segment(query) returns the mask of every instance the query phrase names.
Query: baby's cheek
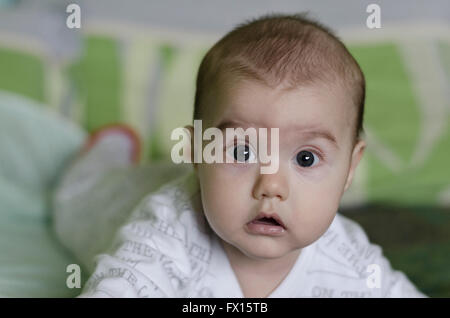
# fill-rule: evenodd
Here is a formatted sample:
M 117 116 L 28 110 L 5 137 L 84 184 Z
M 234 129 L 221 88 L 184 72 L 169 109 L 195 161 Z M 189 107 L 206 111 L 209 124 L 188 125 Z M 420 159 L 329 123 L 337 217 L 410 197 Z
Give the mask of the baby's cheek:
M 309 245 L 318 239 L 328 228 L 336 215 L 337 209 L 332 200 L 323 200 L 312 197 L 303 199 L 301 203 L 296 204 L 296 209 L 293 216 L 294 222 L 294 235 L 302 244 Z
M 233 197 L 233 191 L 217 183 L 216 187 L 212 186 L 204 190 L 204 196 L 202 200 L 205 215 L 210 225 L 216 234 L 224 240 L 228 242 L 230 237 L 239 229 L 245 214 L 245 211 L 243 211 L 244 205 L 239 203 L 236 197 L 236 193 Z
M 245 212 L 240 210 L 245 207 L 245 197 L 249 192 L 245 182 L 238 177 L 229 174 L 223 171 L 222 167 L 217 167 L 218 164 L 206 168 L 201 174 L 200 181 L 202 189 L 203 200 L 208 210 L 207 213 L 216 215 L 217 218 L 226 217 L 235 217 Z

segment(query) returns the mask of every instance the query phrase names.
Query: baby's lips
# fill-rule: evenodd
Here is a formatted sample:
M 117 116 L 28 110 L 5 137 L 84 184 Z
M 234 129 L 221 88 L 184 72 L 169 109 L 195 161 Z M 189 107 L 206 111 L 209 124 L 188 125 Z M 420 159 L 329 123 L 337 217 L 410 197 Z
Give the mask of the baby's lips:
M 273 213 L 261 212 L 250 222 L 253 222 L 264 218 L 273 219 L 282 227 L 286 230 L 287 229 L 284 223 L 277 213 Z
M 247 228 L 249 233 L 258 235 L 279 236 L 284 235 L 285 231 L 286 231 L 283 227 L 279 225 L 275 225 L 259 222 L 249 222 L 251 223 L 247 224 Z

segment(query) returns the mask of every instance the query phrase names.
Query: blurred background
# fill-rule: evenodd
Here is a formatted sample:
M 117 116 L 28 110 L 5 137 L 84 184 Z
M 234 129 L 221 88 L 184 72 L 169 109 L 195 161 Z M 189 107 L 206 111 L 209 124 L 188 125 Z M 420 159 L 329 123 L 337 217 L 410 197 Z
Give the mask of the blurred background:
M 348 0 L 336 6 L 335 1 L 282 0 L 278 1 L 256 0 L 234 1 L 216 0 L 167 1 L 121 0 L 0 0 L 0 296 L 40 297 L 70 297 L 80 292 L 66 287 L 66 265 L 77 261 L 53 238 L 50 230 L 49 193 L 64 168 L 82 144 L 87 134 L 106 124 L 121 122 L 132 125 L 141 135 L 143 142 L 142 163 L 153 163 L 170 160 L 171 130 L 191 123 L 196 73 L 202 57 L 219 38 L 242 21 L 272 12 L 291 13 L 310 11 L 310 16 L 335 30 L 361 65 L 367 80 L 367 98 L 364 124 L 368 146 L 351 187 L 344 196 L 340 212 L 359 222 L 373 242 L 380 245 L 394 268 L 404 271 L 422 292 L 430 296 L 450 297 L 450 2 L 446 0 L 374 1 Z M 370 3 L 377 3 L 381 10 L 381 29 L 371 29 L 366 26 L 370 13 L 365 11 Z M 80 6 L 81 28 L 69 28 L 66 23 L 70 13 L 65 11 L 71 2 Z

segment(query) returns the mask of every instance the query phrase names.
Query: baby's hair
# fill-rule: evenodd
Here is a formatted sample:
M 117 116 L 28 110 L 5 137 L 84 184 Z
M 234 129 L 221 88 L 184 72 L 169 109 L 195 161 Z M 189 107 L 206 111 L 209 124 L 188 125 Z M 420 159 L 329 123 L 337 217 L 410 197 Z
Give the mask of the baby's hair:
M 358 64 L 338 37 L 329 29 L 318 22 L 307 17 L 307 12 L 298 14 L 270 14 L 244 22 L 220 39 L 206 54 L 201 63 L 197 76 L 194 106 L 194 119 L 201 119 L 206 102 L 216 88 L 220 90 L 221 86 L 225 85 L 225 78 L 254 80 L 273 88 L 282 84 L 284 89 L 294 89 L 298 87 L 316 83 L 337 84 L 348 90 L 356 108 L 356 122 L 354 134 L 355 143 L 363 131 L 363 120 L 365 96 L 365 81 L 364 76 Z

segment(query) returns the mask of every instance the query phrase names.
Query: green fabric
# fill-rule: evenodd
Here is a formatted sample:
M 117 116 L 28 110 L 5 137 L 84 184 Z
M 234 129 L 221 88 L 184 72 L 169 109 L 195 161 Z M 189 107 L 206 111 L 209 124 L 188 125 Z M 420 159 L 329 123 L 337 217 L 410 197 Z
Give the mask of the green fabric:
M 418 133 L 419 123 L 419 116 L 415 98 L 413 94 L 411 84 L 400 56 L 397 47 L 393 44 L 378 44 L 373 46 L 355 47 L 351 50 L 353 54 L 358 61 L 365 75 L 367 88 L 366 95 L 367 100 L 365 108 L 365 120 L 364 125 L 369 126 L 375 131 L 378 138 L 398 153 L 401 158 L 406 159 L 411 156 Z M 371 181 L 376 176 L 383 178 L 387 172 L 378 166 L 377 169 L 371 170 Z M 407 136 L 410 138 L 402 138 L 402 136 Z
M 421 204 L 437 204 L 437 194 L 450 186 L 450 171 L 447 167 L 450 160 L 450 127 L 444 131 L 429 160 L 418 166 L 412 167 L 408 166 L 412 158 L 420 133 L 422 119 L 417 99 L 413 91 L 410 80 L 396 45 L 389 43 L 363 47 L 353 47 L 352 51 L 364 71 L 367 81 L 367 99 L 365 117 L 365 126 L 370 128 L 379 140 L 404 163 L 400 171 L 394 172 L 389 168 L 389 158 L 381 159 L 375 155 L 376 149 L 368 147 L 364 159 L 369 167 L 366 187 L 369 202 L 387 201 L 396 203 Z
M 70 297 L 80 292 L 66 287 L 66 266 L 75 262 L 73 258 L 58 242 L 53 235 L 50 227 L 49 194 L 60 173 L 74 153 L 78 150 L 85 138 L 85 133 L 75 125 L 47 110 L 44 106 L 24 98 L 0 92 L 0 296 L 7 297 Z
M 74 77 L 79 89 L 79 93 L 85 98 L 83 125 L 89 132 L 97 129 L 104 125 L 121 121 L 121 70 L 119 58 L 119 46 L 117 41 L 109 38 L 97 36 L 90 36 L 85 39 L 85 52 L 80 61 L 71 68 L 71 73 Z
M 0 90 L 10 91 L 33 99 L 40 102 L 44 102 L 44 87 L 45 83 L 44 78 L 44 67 L 42 62 L 38 57 L 19 51 L 0 47 Z

